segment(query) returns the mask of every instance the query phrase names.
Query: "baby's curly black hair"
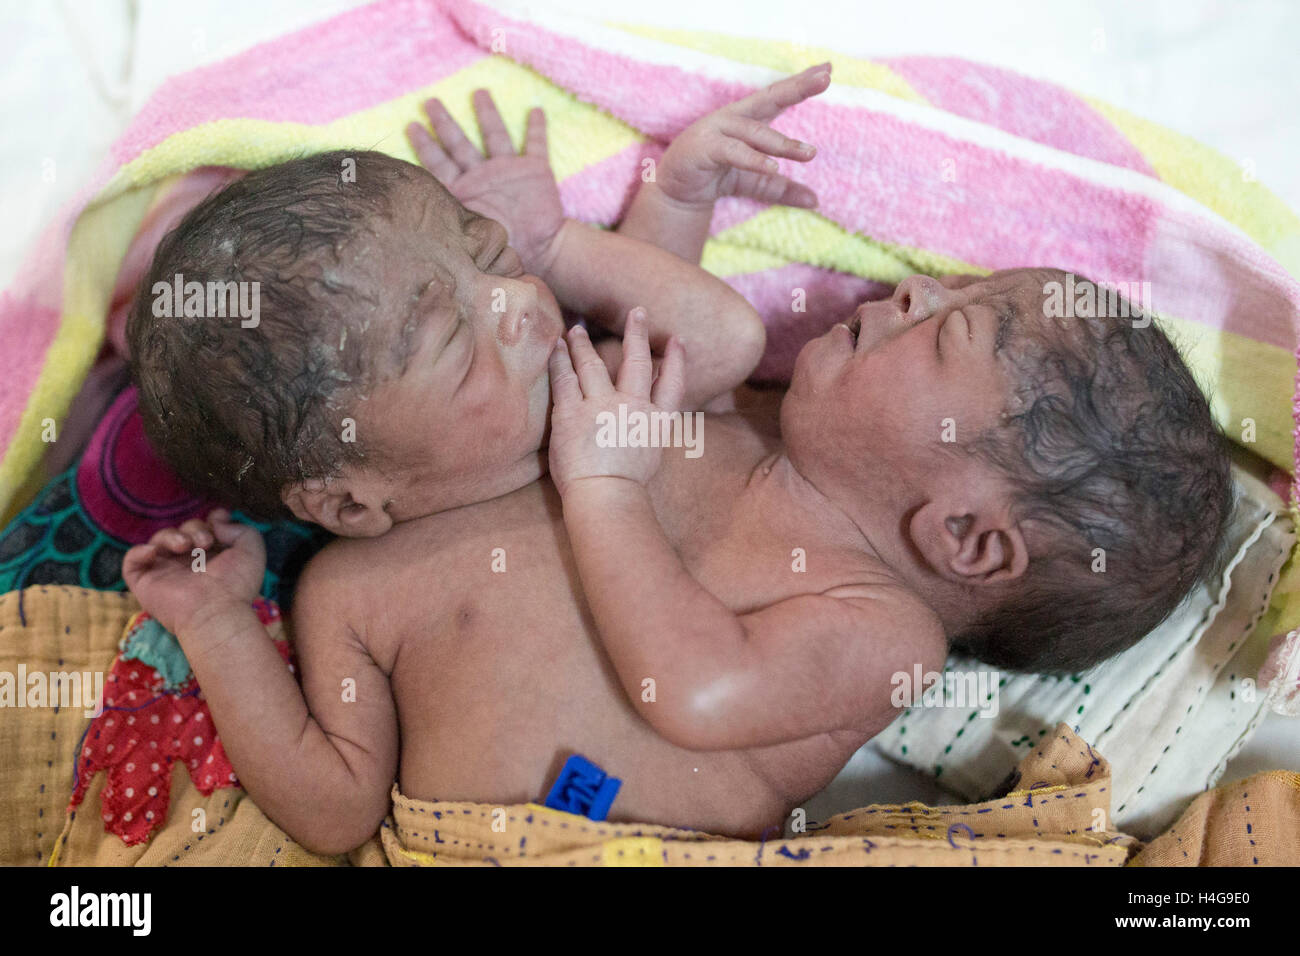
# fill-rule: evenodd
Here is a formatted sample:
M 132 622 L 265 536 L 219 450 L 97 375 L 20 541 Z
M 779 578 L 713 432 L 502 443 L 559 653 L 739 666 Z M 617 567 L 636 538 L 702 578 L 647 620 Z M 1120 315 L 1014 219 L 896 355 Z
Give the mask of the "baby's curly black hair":
M 1059 673 L 1083 670 L 1135 644 L 1169 615 L 1196 584 L 1217 571 L 1233 498 L 1227 442 L 1215 425 L 1208 402 L 1177 349 L 1155 320 L 1119 296 L 1098 296 L 1111 307 L 1104 317 L 1013 323 L 1002 353 L 1020 404 L 1014 413 L 965 448 L 1012 479 L 1017 519 L 1036 530 L 1028 572 L 1008 588 L 1011 596 L 953 639 L 953 647 L 1011 670 Z M 1039 270 L 1043 284 L 1067 281 L 1060 270 Z
M 349 245 L 390 214 L 394 186 L 423 173 L 419 168 L 377 152 L 337 150 L 296 159 L 247 174 L 198 204 L 159 244 L 126 324 L 132 374 L 139 388 L 143 428 L 156 451 L 188 487 L 261 518 L 289 516 L 280 494 L 294 482 L 336 475 L 344 465 L 366 459 L 373 466 L 382 461 L 382 449 L 342 438 L 353 401 L 385 374 L 393 356 L 364 334 L 378 305 L 374 293 L 347 283 L 339 266 Z M 156 310 L 155 283 L 171 285 L 179 274 L 184 282 L 259 283 L 259 322 L 250 328 L 237 316 L 184 317 L 180 309 Z

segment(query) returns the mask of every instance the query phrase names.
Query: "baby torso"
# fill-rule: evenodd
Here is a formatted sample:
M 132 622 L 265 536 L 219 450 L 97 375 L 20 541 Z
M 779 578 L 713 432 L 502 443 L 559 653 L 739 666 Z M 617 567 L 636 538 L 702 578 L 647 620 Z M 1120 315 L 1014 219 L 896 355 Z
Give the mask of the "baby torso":
M 828 782 L 858 747 L 895 717 L 883 687 L 876 717 L 862 725 L 774 746 L 733 751 L 689 751 L 666 742 L 635 712 L 622 690 L 587 610 L 566 538 L 558 496 L 546 480 L 494 501 L 400 525 L 379 540 L 342 542 L 359 582 L 352 628 L 365 636 L 370 655 L 390 677 L 401 731 L 400 787 L 408 797 L 498 803 L 540 802 L 569 754 L 581 754 L 624 782 L 608 817 L 755 837 Z M 747 473 L 774 443 L 735 416 L 709 419 L 708 453 L 696 459 L 668 454 L 652 491 L 665 531 L 698 581 L 739 613 L 802 593 L 819 592 L 853 580 L 852 559 L 802 569 L 791 548 L 756 554 L 734 513 Z

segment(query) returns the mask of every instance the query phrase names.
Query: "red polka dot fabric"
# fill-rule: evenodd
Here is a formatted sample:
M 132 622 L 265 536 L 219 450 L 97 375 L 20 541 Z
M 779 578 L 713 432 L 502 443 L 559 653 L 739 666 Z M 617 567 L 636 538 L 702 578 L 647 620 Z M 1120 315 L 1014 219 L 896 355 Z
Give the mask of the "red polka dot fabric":
M 174 691 L 168 691 L 160 674 L 147 663 L 117 655 L 105 680 L 103 713 L 92 719 L 80 745 L 69 812 L 80 805 L 95 774 L 102 771 L 108 775 L 102 794 L 102 816 L 106 832 L 117 835 L 130 847 L 144 842 L 165 822 L 168 813 L 172 763 L 182 761 L 199 792 L 209 796 L 216 789 L 240 786 L 215 729 L 207 704 L 193 675 Z M 288 642 L 280 638 L 280 612 L 274 602 L 259 598 L 253 605 L 291 672 L 294 668 Z M 150 617 L 143 611 L 132 618 L 125 632 L 127 638 Z

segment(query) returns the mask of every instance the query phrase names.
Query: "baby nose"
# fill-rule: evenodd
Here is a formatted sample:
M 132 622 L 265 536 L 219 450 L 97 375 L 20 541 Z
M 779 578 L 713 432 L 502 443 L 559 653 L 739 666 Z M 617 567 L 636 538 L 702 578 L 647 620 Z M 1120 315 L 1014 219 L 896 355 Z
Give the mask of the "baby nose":
M 892 299 L 900 309 L 904 317 L 911 322 L 923 321 L 931 316 L 941 307 L 948 292 L 936 279 L 922 275 L 912 275 L 897 285 Z
M 512 347 L 521 343 L 531 330 L 537 319 L 537 297 L 535 291 L 528 287 L 527 291 L 517 290 L 506 296 L 504 309 L 501 313 L 496 332 L 498 340 L 503 347 Z

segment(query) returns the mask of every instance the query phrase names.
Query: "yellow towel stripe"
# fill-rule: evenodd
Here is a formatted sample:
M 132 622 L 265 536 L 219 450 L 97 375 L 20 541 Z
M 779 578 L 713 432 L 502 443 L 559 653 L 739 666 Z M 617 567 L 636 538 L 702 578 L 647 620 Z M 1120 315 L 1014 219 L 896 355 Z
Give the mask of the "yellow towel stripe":
M 76 267 L 65 269 L 62 317 L 6 454 L 0 464 L 0 502 L 5 503 L 4 524 L 29 500 L 16 492 L 31 485 L 33 475 L 41 475 L 40 462 L 48 448 L 42 438 L 44 419 L 51 419 L 60 424 L 98 352 L 110 298 L 123 255 L 151 198 L 153 190 L 143 190 L 110 207 L 99 206 L 86 211 L 71 230 L 67 262 Z
M 1203 380 L 1199 382 L 1209 399 L 1214 417 L 1228 438 L 1252 452 L 1275 463 L 1290 462 L 1293 446 L 1291 417 L 1277 415 L 1277 389 L 1294 380 L 1297 360 L 1289 350 L 1177 317 L 1161 315 L 1160 322 L 1194 371 L 1222 367 L 1251 370 L 1250 375 L 1220 375 L 1212 391 Z M 1247 419 L 1254 423 L 1255 437 L 1254 442 L 1243 442 Z
M 748 273 L 798 261 L 879 281 L 895 283 L 917 272 L 938 275 L 953 273 L 987 274 L 990 270 L 925 250 L 879 242 L 848 230 L 814 211 L 784 207 L 769 207 L 747 220 L 721 232 L 706 246 L 702 262 L 705 268 L 721 276 Z
M 1253 170 L 1247 165 L 1248 157 L 1234 160 L 1192 139 L 1104 102 L 1088 97 L 1081 97 L 1119 130 L 1141 153 L 1161 179 L 1203 203 L 1255 239 L 1294 276 L 1300 277 L 1300 219 L 1274 194 L 1252 177 L 1266 174 L 1267 170 Z
M 481 60 L 436 84 L 322 125 L 248 119 L 221 119 L 175 134 L 123 167 L 102 195 L 104 199 L 191 166 L 194 156 L 203 155 L 209 164 L 219 161 L 240 168 L 261 168 L 294 157 L 350 144 L 359 149 L 374 149 L 411 162 L 417 162 L 404 133 L 407 123 L 424 120 L 423 102 L 438 96 L 477 148 L 483 146 L 470 98 L 474 89 L 490 89 L 517 148 L 522 145 L 527 112 L 533 105 L 544 108 L 551 128 L 582 129 L 582 137 L 550 137 L 550 158 L 557 179 L 562 180 L 645 139 L 639 132 L 545 81 L 534 72 L 497 56 Z

